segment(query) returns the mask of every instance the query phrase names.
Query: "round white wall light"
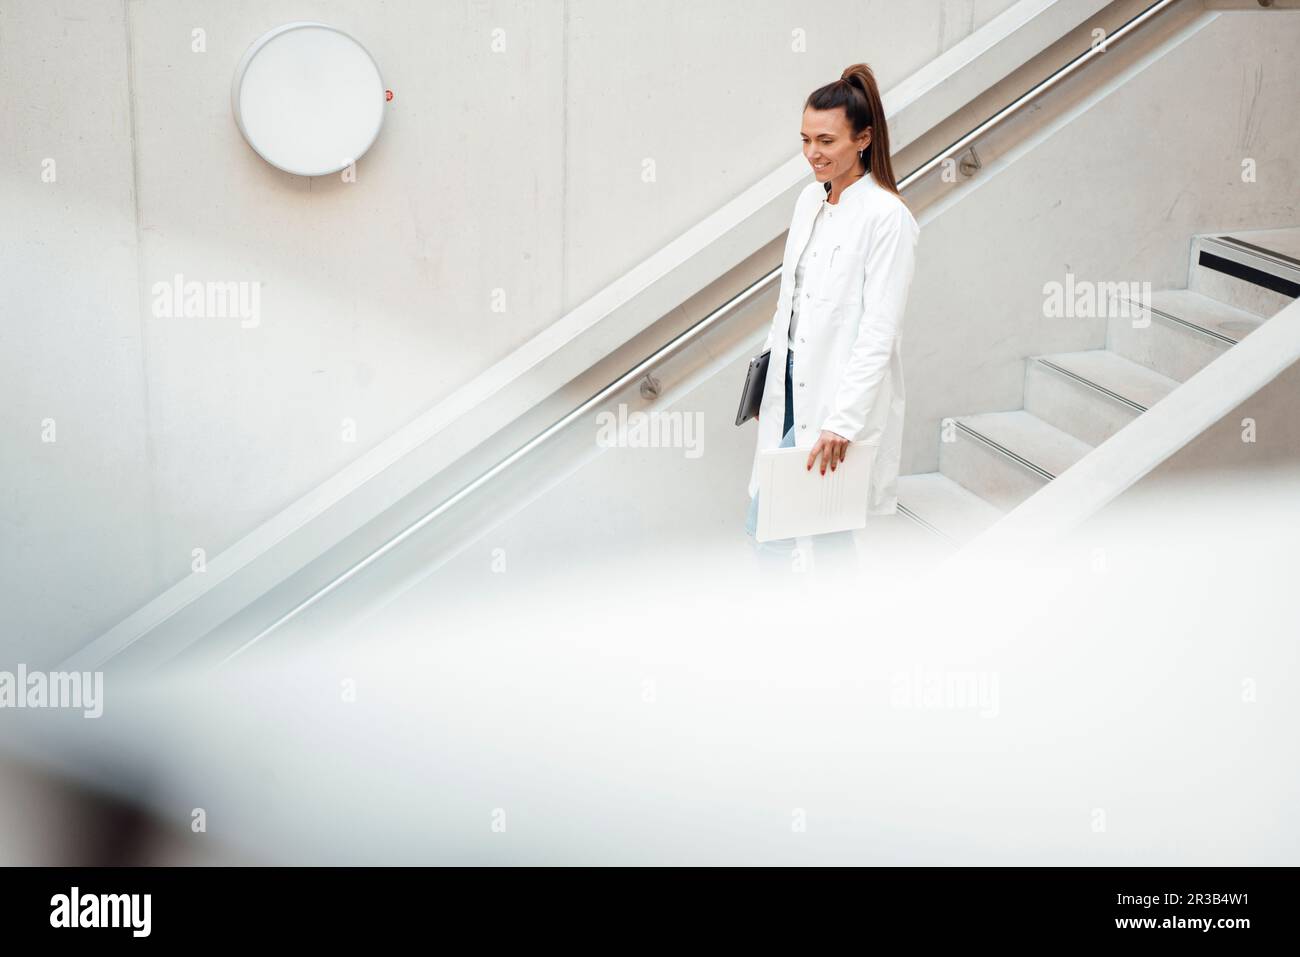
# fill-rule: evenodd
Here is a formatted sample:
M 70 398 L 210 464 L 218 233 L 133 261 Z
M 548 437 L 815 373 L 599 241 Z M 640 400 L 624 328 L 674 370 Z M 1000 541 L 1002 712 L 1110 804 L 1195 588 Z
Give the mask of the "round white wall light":
M 281 170 L 304 176 L 325 175 L 343 170 L 367 151 L 380 133 L 386 99 L 384 86 L 378 67 L 368 51 L 351 35 L 323 23 L 292 22 L 273 29 L 254 42 L 238 63 L 232 87 L 232 103 L 235 120 L 246 141 L 263 159 Z

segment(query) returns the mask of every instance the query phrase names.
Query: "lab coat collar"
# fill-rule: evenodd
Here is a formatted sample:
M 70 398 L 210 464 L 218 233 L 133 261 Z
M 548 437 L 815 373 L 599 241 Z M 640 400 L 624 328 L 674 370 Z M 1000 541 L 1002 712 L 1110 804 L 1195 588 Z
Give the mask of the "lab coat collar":
M 836 208 L 844 203 L 845 199 L 856 200 L 862 196 L 874 190 L 884 189 L 876 180 L 873 173 L 869 171 L 843 189 L 840 195 L 840 200 L 831 208 Z M 829 204 L 827 198 L 827 194 L 823 192 L 822 201 Z
M 883 190 L 870 171 L 843 189 L 839 201 L 833 205 L 828 204 L 824 184 L 818 184 L 819 189 L 812 194 L 820 197 L 818 206 L 811 205 L 811 200 L 800 197 L 809 213 L 802 220 L 798 241 L 794 255 L 782 263 L 784 271 L 793 277 L 795 265 L 800 259 L 811 237 L 815 215 L 819 214 L 822 206 L 831 211 L 860 209 L 862 201 L 876 191 Z

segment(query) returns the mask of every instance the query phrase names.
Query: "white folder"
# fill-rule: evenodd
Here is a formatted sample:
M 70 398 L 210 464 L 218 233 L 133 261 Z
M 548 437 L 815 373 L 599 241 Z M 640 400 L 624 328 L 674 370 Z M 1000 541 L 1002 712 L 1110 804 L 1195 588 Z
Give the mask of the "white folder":
M 758 516 L 755 539 L 762 542 L 865 527 L 870 475 L 877 450 L 877 445 L 860 442 L 850 442 L 844 459 L 832 472 L 828 465 L 825 475 L 820 472 L 821 456 L 810 471 L 806 467 L 811 448 L 782 448 L 760 451 L 758 464 Z

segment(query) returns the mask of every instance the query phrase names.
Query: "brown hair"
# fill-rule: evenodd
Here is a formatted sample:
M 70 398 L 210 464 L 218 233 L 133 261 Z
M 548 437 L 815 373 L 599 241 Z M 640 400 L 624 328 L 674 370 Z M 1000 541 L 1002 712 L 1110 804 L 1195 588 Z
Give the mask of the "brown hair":
M 883 187 L 900 196 L 892 168 L 886 119 L 878 87 L 872 71 L 866 63 L 857 63 L 844 70 L 840 79 L 817 89 L 806 100 L 805 107 L 820 110 L 844 109 L 854 137 L 858 136 L 868 127 L 872 128 L 871 140 L 866 148 L 864 160 L 866 168 Z M 824 185 L 828 194 L 831 187 L 828 181 Z

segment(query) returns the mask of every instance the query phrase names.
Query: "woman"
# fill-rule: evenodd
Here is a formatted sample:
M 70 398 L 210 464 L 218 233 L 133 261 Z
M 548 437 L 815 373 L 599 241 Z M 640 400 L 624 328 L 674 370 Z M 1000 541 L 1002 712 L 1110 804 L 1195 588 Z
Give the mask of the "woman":
M 877 445 L 868 494 L 868 514 L 894 513 L 904 407 L 900 344 L 901 323 L 912 276 L 919 227 L 898 192 L 891 163 L 887 125 L 876 80 L 867 64 L 855 64 L 844 71 L 840 80 L 814 90 L 805 103 L 802 124 L 803 152 L 816 177 L 798 197 L 786 243 L 778 304 L 764 349 L 772 349 L 759 413 L 756 449 L 748 490 L 751 497 L 747 533 L 756 533 L 758 453 L 768 448 L 795 447 L 809 449 L 806 467 L 824 475 L 843 461 L 850 441 Z M 852 531 L 813 536 L 814 556 L 833 551 L 851 566 L 854 556 Z M 788 555 L 796 540 L 755 543 L 761 555 Z

